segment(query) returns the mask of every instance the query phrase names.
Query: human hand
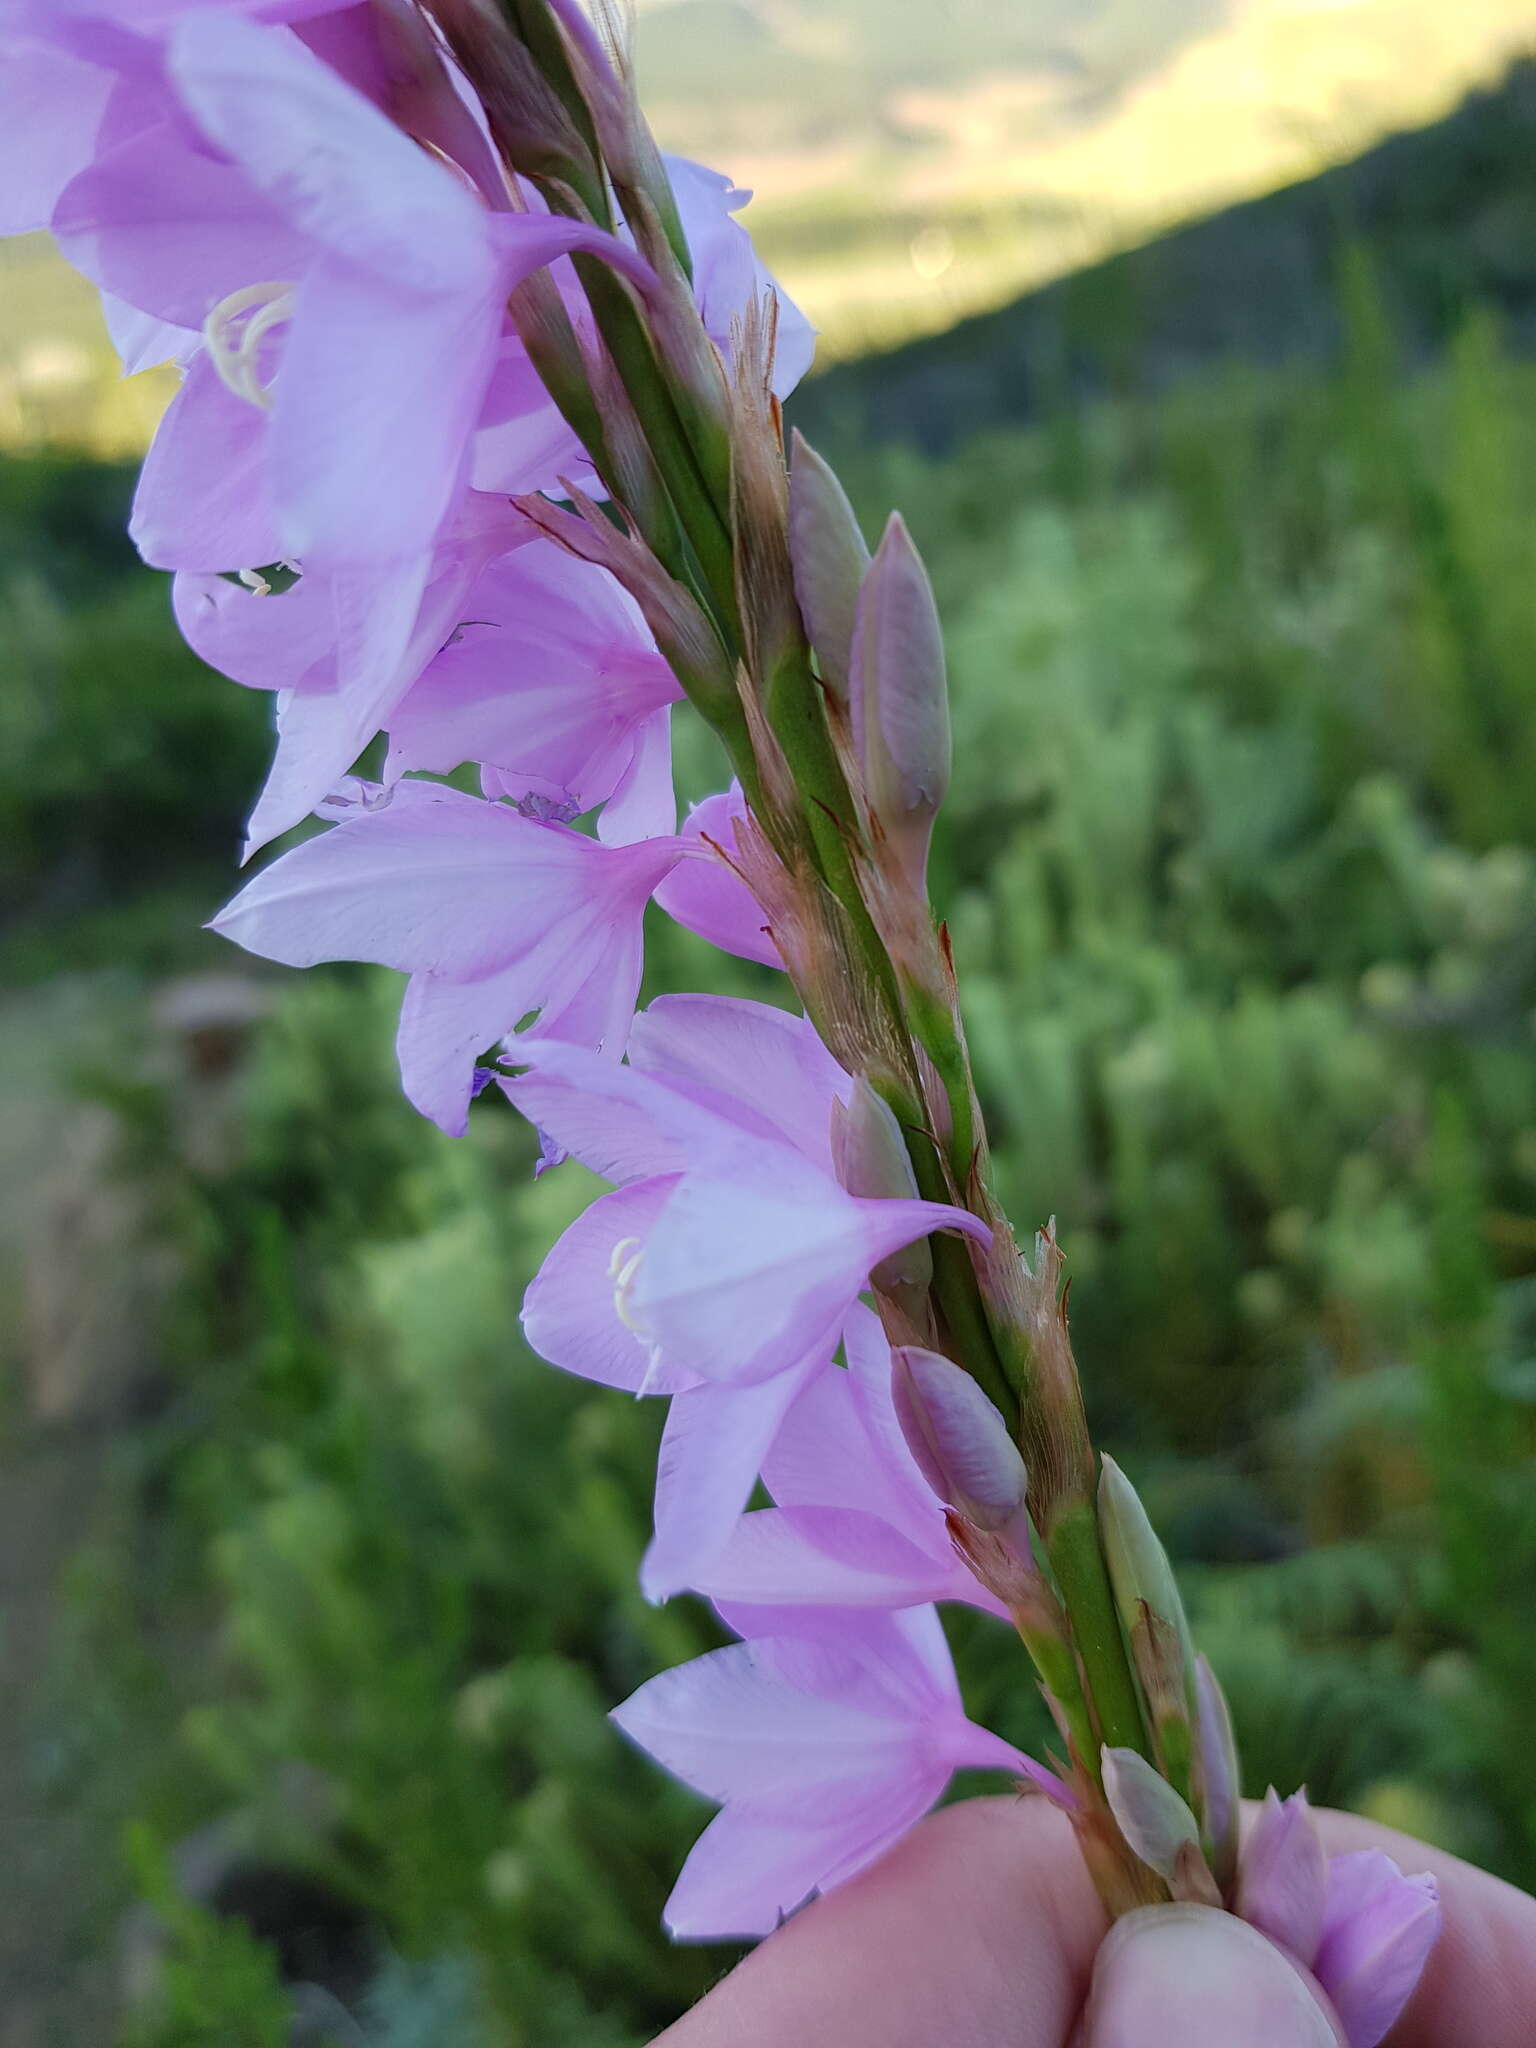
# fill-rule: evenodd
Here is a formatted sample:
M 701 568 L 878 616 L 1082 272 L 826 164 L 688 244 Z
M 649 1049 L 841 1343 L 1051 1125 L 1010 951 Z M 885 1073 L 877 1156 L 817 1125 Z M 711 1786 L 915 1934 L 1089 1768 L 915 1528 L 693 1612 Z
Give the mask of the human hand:
M 769 1939 L 655 2044 L 655 2048 L 1314 2048 L 1332 2048 L 1342 2038 L 1290 1963 L 1242 1922 L 1198 1908 L 1155 1909 L 1122 1922 L 1111 1939 L 1067 1822 L 1043 1801 L 968 1801 L 933 1816 L 860 1877 L 810 1907 Z M 1438 1880 L 1445 1927 L 1406 2011 L 1390 2037 L 1390 2048 L 1526 2048 L 1536 2041 L 1536 1901 L 1459 1860 L 1348 1815 L 1321 1811 L 1317 1817 L 1329 1853 L 1381 1847 L 1405 1870 L 1430 1869 Z

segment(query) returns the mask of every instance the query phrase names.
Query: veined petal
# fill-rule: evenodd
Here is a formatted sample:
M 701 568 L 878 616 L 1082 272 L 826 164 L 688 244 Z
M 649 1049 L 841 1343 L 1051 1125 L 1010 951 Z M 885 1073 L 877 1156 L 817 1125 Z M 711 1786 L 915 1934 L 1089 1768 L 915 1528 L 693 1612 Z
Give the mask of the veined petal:
M 166 121 L 131 137 L 80 171 L 60 195 L 51 226 L 63 255 L 96 284 L 142 312 L 198 332 L 211 310 L 229 294 L 259 282 L 295 280 L 311 258 L 306 240 L 251 185 L 240 169 L 198 150 L 182 128 Z
M 508 809 L 436 784 L 402 784 L 379 805 L 294 848 L 259 874 L 214 921 L 214 927 L 252 951 L 297 967 L 332 959 L 370 960 L 405 971 L 469 980 L 496 973 L 563 926 L 567 943 L 603 944 L 610 920 L 644 906 L 648 879 L 665 866 L 668 849 L 657 841 L 622 849 L 603 848 L 579 835 L 527 821 Z
M 532 1122 L 548 1133 L 561 1147 L 604 1178 L 619 1183 L 658 1173 L 683 1173 L 699 1159 L 749 1158 L 743 1131 L 712 1102 L 704 1102 L 631 1066 L 616 1066 L 571 1047 L 536 1038 L 518 1041 L 514 1061 L 527 1061 L 530 1070 L 501 1084 L 510 1101 Z

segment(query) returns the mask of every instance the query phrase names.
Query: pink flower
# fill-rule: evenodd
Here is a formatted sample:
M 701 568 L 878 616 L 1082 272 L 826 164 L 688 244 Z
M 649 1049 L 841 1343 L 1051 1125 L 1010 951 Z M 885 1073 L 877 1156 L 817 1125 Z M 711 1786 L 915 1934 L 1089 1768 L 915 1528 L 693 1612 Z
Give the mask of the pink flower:
M 1240 1858 L 1235 1906 L 1240 1914 L 1316 1976 L 1345 2031 L 1350 2048 L 1376 2048 L 1408 2001 L 1441 1928 L 1436 1882 L 1428 1873 L 1407 1878 L 1382 1851 L 1370 1850 L 1326 1858 L 1304 1792 L 1281 1802 L 1271 1789 Z
M 630 771 L 652 728 L 665 735 L 665 711 L 682 693 L 644 623 L 639 608 L 612 576 L 541 537 L 491 562 L 463 598 L 460 621 L 389 719 L 389 774 L 411 769 L 443 774 L 468 761 L 492 770 L 496 795 L 522 797 L 531 789 L 554 791 L 566 799 L 574 816 L 608 800 Z
M 942 1508 L 915 1462 L 899 1427 L 892 1395 L 891 1352 L 875 1315 L 860 1304 L 852 1309 L 842 1329 L 847 1369 L 819 1374 L 796 1396 L 764 1461 L 761 1475 L 776 1505 L 742 1516 L 722 1553 L 702 1574 L 694 1589 L 738 1609 L 755 1605 L 898 1608 L 954 1599 L 1001 1614 L 1003 1610 L 962 1563 L 951 1542 Z
M 504 1084 L 508 1096 L 556 1145 L 620 1186 L 591 1206 L 554 1246 L 525 1298 L 524 1329 L 539 1355 L 579 1375 L 675 1396 L 662 1448 L 655 1537 L 641 1573 L 646 1591 L 658 1599 L 696 1582 L 727 1542 L 790 1403 L 824 1370 L 871 1267 L 892 1250 L 941 1227 L 983 1236 L 986 1227 L 962 1211 L 918 1201 L 859 1200 L 845 1193 L 831 1172 L 830 1103 L 848 1084 L 805 1021 L 754 1003 L 692 997 L 662 999 L 635 1022 L 628 1066 L 612 1066 L 564 1045 L 521 1044 L 531 1070 Z
M 452 1134 L 464 1131 L 477 1055 L 537 1010 L 545 1040 L 564 1033 L 615 1058 L 627 1035 L 641 973 L 641 926 L 645 902 L 682 848 L 672 837 L 613 847 L 436 783 L 404 782 L 388 793 L 362 786 L 360 809 L 335 809 L 345 820 L 287 853 L 259 874 L 214 921 L 212 927 L 253 953 L 297 966 L 344 959 L 379 962 L 410 975 L 397 1039 L 403 1082 L 411 1102 Z
M 674 920 L 722 950 L 775 968 L 782 967 L 782 959 L 769 933 L 765 914 L 731 862 L 736 853 L 736 824 L 746 816 L 746 805 L 738 784 L 728 790 L 709 797 L 693 807 L 683 826 L 684 835 L 696 838 L 713 851 L 710 860 L 681 863 L 658 891 L 657 902 Z
M 532 538 L 532 529 L 500 499 L 466 493 L 432 552 L 421 588 L 413 576 L 397 583 L 392 569 L 311 570 L 282 592 L 248 587 L 223 575 L 179 573 L 173 586 L 176 615 L 186 640 L 201 657 L 243 685 L 277 691 L 277 754 L 247 825 L 246 857 L 309 815 L 340 782 L 419 676 L 471 613 L 470 595 L 488 561 Z M 174 406 L 146 464 L 146 476 L 172 462 L 183 440 L 174 423 Z M 242 428 L 251 410 L 224 393 Z M 192 379 L 209 373 L 195 364 Z
M 693 1848 L 665 1910 L 666 1925 L 680 1939 L 763 1936 L 814 1891 L 827 1891 L 876 1859 L 935 1802 L 957 1768 L 1032 1771 L 1027 1758 L 966 1719 L 948 1650 L 934 1609 L 922 1606 L 898 1614 L 830 1613 L 807 1618 L 803 1632 L 767 1634 L 727 1647 L 652 1679 L 613 1714 L 623 1731 L 674 1775 L 724 1806 Z

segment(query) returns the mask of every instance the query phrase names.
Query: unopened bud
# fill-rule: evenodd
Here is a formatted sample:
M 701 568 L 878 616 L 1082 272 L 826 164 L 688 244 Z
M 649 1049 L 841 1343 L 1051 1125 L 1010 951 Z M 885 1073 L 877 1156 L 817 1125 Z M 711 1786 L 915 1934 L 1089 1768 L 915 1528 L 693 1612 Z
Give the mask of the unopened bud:
M 899 515 L 893 514 L 864 580 L 857 610 L 850 663 L 852 723 L 870 804 L 909 886 L 922 893 L 934 818 L 949 785 L 951 741 L 942 635 L 932 591 L 924 566 Z
M 1169 1778 L 1184 1791 L 1192 1784 L 1196 1685 L 1194 1655 L 1189 1628 L 1170 1562 L 1134 1487 L 1111 1457 L 1102 1458 L 1098 1500 L 1100 1533 L 1115 1599 L 1147 1705 L 1158 1759 Z
M 1132 1749 L 1106 1746 L 1101 1753 L 1102 1775 L 1106 1799 L 1123 1838 L 1134 1854 L 1172 1886 L 1191 1850 L 1199 1855 L 1199 1826 L 1187 1803 L 1144 1757 Z
M 973 1526 L 984 1531 L 1001 1529 L 1021 1512 L 1026 1498 L 1027 1478 L 1024 1462 L 999 1411 L 973 1379 L 949 1359 L 919 1347 L 898 1347 L 892 1351 L 894 1407 L 908 1448 L 934 1493 Z
M 789 527 L 795 591 L 809 641 L 815 651 L 823 681 L 839 702 L 848 704 L 852 645 L 861 587 L 870 563 L 869 551 L 848 498 L 833 470 L 804 440 L 797 430 L 793 435 L 789 490 Z
M 1198 1716 L 1197 1767 L 1197 1801 L 1202 1815 L 1204 1836 L 1215 1877 L 1223 1889 L 1230 1885 L 1237 1866 L 1240 1810 L 1240 1776 L 1235 1737 L 1225 1695 L 1204 1655 L 1196 1657 Z
M 902 1131 L 894 1112 L 863 1077 L 856 1079 L 847 1106 L 835 1099 L 832 1108 L 831 1141 L 835 1169 L 843 1188 L 858 1198 L 917 1200 L 919 1192 Z M 872 1270 L 874 1285 L 889 1293 L 907 1289 L 927 1290 L 933 1278 L 932 1256 L 925 1237 L 891 1255 Z

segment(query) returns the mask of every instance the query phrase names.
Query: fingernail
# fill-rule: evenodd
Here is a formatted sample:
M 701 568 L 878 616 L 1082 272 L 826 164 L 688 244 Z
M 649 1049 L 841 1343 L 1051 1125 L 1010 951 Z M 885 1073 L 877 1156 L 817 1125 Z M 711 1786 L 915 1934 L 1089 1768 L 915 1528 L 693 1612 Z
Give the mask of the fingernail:
M 1083 2048 L 1193 2048 L 1196 2043 L 1222 2044 L 1222 2048 L 1347 2048 L 1345 2034 L 1325 2008 L 1320 1990 L 1268 1940 L 1235 1916 L 1211 1908 L 1176 1904 L 1144 1908 L 1116 1922 L 1097 1954 L 1083 2033 Z

